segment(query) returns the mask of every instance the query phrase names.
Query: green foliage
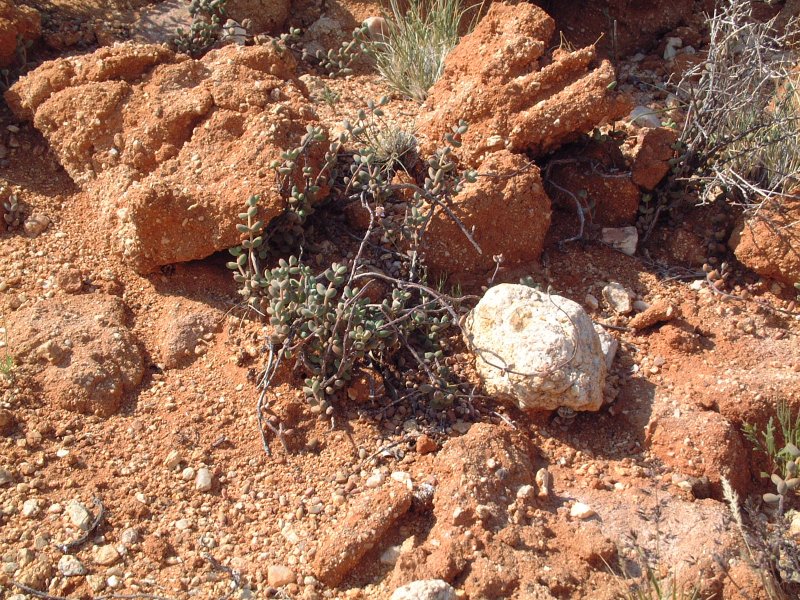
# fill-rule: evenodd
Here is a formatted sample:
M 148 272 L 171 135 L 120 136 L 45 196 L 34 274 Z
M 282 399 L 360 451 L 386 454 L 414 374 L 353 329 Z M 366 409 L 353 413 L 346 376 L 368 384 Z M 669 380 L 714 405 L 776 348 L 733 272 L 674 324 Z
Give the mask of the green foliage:
M 460 302 L 426 286 L 418 248 L 430 217 L 453 197 L 474 174 L 458 172 L 451 153 L 467 127 L 462 122 L 448 137 L 448 143 L 427 160 L 427 175 L 423 185 L 393 183 L 393 176 L 417 149 L 412 135 L 392 131 L 382 120 L 386 98 L 360 111 L 354 122 L 345 121 L 341 136 L 331 144 L 320 129 L 309 127 L 299 146 L 282 154 L 273 164 L 287 207 L 285 214 L 266 227 L 258 217 L 258 195 L 248 199 L 238 228 L 243 237 L 242 245 L 230 250 L 235 259 L 228 264 L 248 305 L 266 318 L 272 330 L 268 340 L 272 355 L 282 359 L 292 358 L 305 375 L 304 390 L 313 409 L 320 414 L 332 414 L 332 401 L 357 369 L 364 366 L 395 371 L 410 357 L 416 364 L 417 381 L 408 380 L 412 395 L 425 396 L 440 406 L 451 403 L 460 391 L 444 361 L 446 331 L 458 323 Z M 354 259 L 346 264 L 338 262 L 318 271 L 295 254 L 271 267 L 262 267 L 276 239 L 303 226 L 312 216 L 324 185 L 342 169 L 336 164 L 345 159 L 341 151 L 346 143 L 354 147 L 343 178 L 335 183 L 343 185 L 349 198 L 359 201 L 370 214 L 370 225 Z M 372 269 L 364 250 L 371 244 L 379 255 L 390 249 L 401 263 L 397 277 Z M 397 191 L 411 192 L 413 197 L 403 218 L 396 222 L 383 209 Z M 327 146 L 320 168 L 314 169 L 310 158 Z
M 753 444 L 753 449 L 765 455 L 769 463 L 771 473 L 761 472 L 762 477 L 770 478 L 776 489 L 776 493 L 768 493 L 763 496 L 765 502 L 776 505 L 782 510 L 788 495 L 800 487 L 800 418 L 800 413 L 793 417 L 791 409 L 785 401 L 780 401 L 776 408 L 776 413 L 782 444 L 776 434 L 778 433 L 774 417 L 770 417 L 763 432 L 754 424 L 746 423 L 742 426 L 745 438 Z
M 353 72 L 351 67 L 356 58 L 362 54 L 364 50 L 364 43 L 367 38 L 368 32 L 366 25 L 363 25 L 353 30 L 351 39 L 344 42 L 337 48 L 326 51 L 318 50 L 311 58 L 306 51 L 303 58 L 312 62 L 316 62 L 318 67 L 326 74 L 331 77 L 347 75 Z
M 226 14 L 225 9 L 226 0 L 191 0 L 189 7 L 189 12 L 192 18 L 192 23 L 188 32 L 181 28 L 177 29 L 175 37 L 173 41 L 178 51 L 196 58 L 201 56 L 206 52 L 219 40 Z
M 364 41 L 364 50 L 374 59 L 377 70 L 391 88 L 409 98 L 422 102 L 426 99 L 429 88 L 441 77 L 446 56 L 459 41 L 459 31 L 466 14 L 475 10 L 475 5 L 463 10 L 460 0 L 389 0 L 389 8 L 384 17 L 386 21 L 384 35 Z M 474 25 L 474 18 L 469 29 Z

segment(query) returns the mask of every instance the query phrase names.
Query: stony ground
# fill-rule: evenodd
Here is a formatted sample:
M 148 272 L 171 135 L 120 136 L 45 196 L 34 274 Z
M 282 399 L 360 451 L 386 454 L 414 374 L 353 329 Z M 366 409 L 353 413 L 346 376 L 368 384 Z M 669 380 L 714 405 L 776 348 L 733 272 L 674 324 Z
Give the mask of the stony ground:
M 257 381 L 265 363 L 262 325 L 242 308 L 223 253 L 196 261 L 165 265 L 141 276 L 112 247 L 97 205 L 98 191 L 77 186 L 42 133 L 2 105 L 0 114 L 0 174 L 25 205 L 25 225 L 0 235 L 0 308 L 3 347 L 15 360 L 0 381 L 0 595 L 17 600 L 35 596 L 12 581 L 56 597 L 89 598 L 119 594 L 172 598 L 389 598 L 395 588 L 417 579 L 446 579 L 467 598 L 623 598 L 647 559 L 661 576 L 697 586 L 719 598 L 761 598 L 761 584 L 722 495 L 721 476 L 729 479 L 744 499 L 768 489 L 758 475 L 763 463 L 740 433 L 744 422 L 765 423 L 780 400 L 800 409 L 800 315 L 792 287 L 759 277 L 736 263 L 726 274 L 726 286 L 716 286 L 701 268 L 711 255 L 735 263 L 725 243 L 741 214 L 725 204 L 693 209 L 690 202 L 657 226 L 639 254 L 630 257 L 598 241 L 591 226 L 584 241 L 563 244 L 579 227 L 573 210 L 556 204 L 541 259 L 499 269 L 494 282 L 517 282 L 523 275 L 578 302 L 620 343 L 605 392 L 609 403 L 598 412 L 563 418 L 554 413 L 527 414 L 480 394 L 440 411 L 370 393 L 368 381 L 354 386 L 332 421 L 310 412 L 295 374 L 282 370 L 266 398 L 275 422 L 286 430 L 285 445 L 272 437 L 266 454 L 256 421 Z M 87 51 L 102 42 L 100 31 L 128 37 L 148 10 L 169 14 L 158 2 L 84 3 L 31 1 L 48 17 L 42 58 Z M 332 125 L 383 93 L 382 83 L 370 73 L 329 80 L 304 74 L 320 122 Z M 648 79 L 663 80 L 675 66 L 663 60 L 664 42 L 620 64 L 621 87 L 643 103 L 666 104 L 667 92 L 649 91 Z M 344 236 L 350 221 L 335 206 L 329 210 L 323 258 L 347 255 L 353 242 Z M 356 23 L 375 10 L 368 2 L 333 3 L 330 15 L 347 15 Z M 386 109 L 394 123 L 412 123 L 418 109 L 412 102 L 394 99 Z M 615 282 L 630 293 L 630 311 L 603 289 Z M 467 353 L 456 357 L 465 376 L 477 384 Z M 476 293 L 489 282 L 472 273 L 463 285 Z M 86 28 L 88 14 L 105 28 Z

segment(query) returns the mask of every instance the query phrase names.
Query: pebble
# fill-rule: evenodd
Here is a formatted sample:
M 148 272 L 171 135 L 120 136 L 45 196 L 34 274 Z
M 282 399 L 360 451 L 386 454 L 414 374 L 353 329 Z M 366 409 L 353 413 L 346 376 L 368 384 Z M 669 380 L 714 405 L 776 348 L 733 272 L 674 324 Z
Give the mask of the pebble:
M 121 543 L 126 546 L 130 546 L 140 541 L 140 535 L 138 529 L 131 527 L 126 529 L 121 533 L 120 538 Z
M 661 126 L 661 120 L 655 111 L 645 106 L 639 106 L 635 107 L 629 115 L 627 119 L 637 126 L 644 127 L 656 128 Z
M 50 220 L 47 216 L 39 214 L 32 214 L 25 222 L 23 228 L 28 236 L 35 237 L 44 232 L 50 224 Z
M 599 301 L 595 296 L 591 294 L 587 294 L 585 297 L 584 302 L 586 308 L 591 311 L 596 311 L 599 307 Z
M 75 500 L 71 500 L 67 505 L 66 510 L 67 515 L 73 525 L 85 531 L 89 529 L 92 521 L 92 517 L 87 508 L 81 503 Z
M 195 478 L 195 472 L 194 468 L 190 467 L 186 467 L 182 472 L 181 474 L 181 478 L 185 481 L 190 481 Z
M 75 557 L 71 555 L 63 555 L 58 562 L 58 568 L 61 574 L 66 577 L 79 576 L 85 575 L 87 571 L 84 565 Z
M 385 479 L 385 475 L 380 471 L 376 470 L 365 482 L 365 487 L 373 489 L 378 487 L 384 483 Z
M 268 584 L 273 587 L 279 588 L 296 582 L 296 577 L 293 571 L 284 565 L 269 565 L 267 575 Z
M 625 287 L 618 283 L 612 282 L 603 287 L 602 294 L 603 296 L 613 310 L 619 314 L 628 314 L 633 310 L 631 294 Z
M 601 232 L 601 238 L 602 242 L 619 251 L 629 256 L 635 255 L 638 243 L 638 232 L 636 227 L 630 226 L 629 227 L 613 228 L 603 228 Z
M 93 558 L 95 563 L 102 566 L 111 566 L 120 560 L 120 555 L 114 546 L 109 544 L 97 548 Z
M 596 515 L 596 512 L 590 507 L 586 504 L 581 502 L 577 502 L 573 504 L 570 510 L 570 516 L 577 519 L 583 520 L 588 519 Z
M 416 443 L 416 450 L 419 454 L 423 455 L 435 452 L 438 448 L 436 441 L 426 434 L 422 434 L 417 438 Z
M 21 513 L 23 517 L 31 518 L 36 517 L 39 513 L 41 509 L 40 500 L 36 499 L 29 499 L 24 501 Z
M 455 600 L 457 596 L 454 588 L 444 581 L 436 579 L 430 580 L 422 580 L 414 581 L 396 589 L 392 594 L 390 600 Z
M 96 593 L 100 592 L 106 588 L 106 581 L 104 576 L 97 574 L 89 574 L 86 578 L 87 583 L 92 591 Z
M 177 450 L 172 450 L 163 461 L 163 465 L 167 468 L 171 470 L 177 467 L 182 462 L 182 458 L 180 454 Z
M 396 564 L 401 552 L 401 548 L 398 544 L 397 546 L 389 546 L 380 556 L 380 563 L 391 566 Z
M 175 522 L 175 526 L 179 531 L 183 531 L 188 529 L 192 526 L 191 525 L 190 521 L 187 519 L 179 519 L 179 520 Z
M 198 470 L 195 482 L 195 487 L 198 491 L 205 492 L 210 491 L 212 487 L 212 476 L 210 470 L 204 467 Z
M 0 486 L 4 485 L 8 483 L 12 482 L 13 478 L 11 472 L 5 469 L 0 468 Z
M 552 492 L 552 486 L 553 480 L 552 476 L 548 470 L 544 468 L 540 468 L 537 472 L 535 477 L 535 481 L 539 489 L 538 496 L 543 498 L 549 497 Z

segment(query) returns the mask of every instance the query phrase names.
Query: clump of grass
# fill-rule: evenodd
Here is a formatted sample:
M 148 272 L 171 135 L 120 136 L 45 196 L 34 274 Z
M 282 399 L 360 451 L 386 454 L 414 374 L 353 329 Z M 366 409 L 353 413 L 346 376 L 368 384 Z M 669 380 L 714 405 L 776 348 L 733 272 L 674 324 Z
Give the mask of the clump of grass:
M 800 182 L 800 94 L 798 87 L 800 76 L 796 69 L 800 56 L 787 34 L 779 32 L 773 21 L 761 23 L 752 18 L 749 0 L 728 0 L 721 3 L 708 19 L 710 41 L 707 59 L 686 72 L 678 86 L 677 94 L 686 102 L 687 114 L 680 140 L 684 151 L 678 177 L 699 186 L 703 202 L 722 190 L 731 201 L 750 207 L 757 206 L 765 199 L 790 193 Z
M 471 30 L 477 19 L 477 5 L 472 5 L 464 9 L 460 0 L 389 0 L 388 7 L 384 12 L 385 26 L 382 36 L 365 42 L 366 52 L 374 58 L 377 70 L 391 88 L 411 99 L 422 102 L 426 99 L 429 88 L 441 77 L 446 57 L 458 42 L 463 20 L 470 18 L 467 29 Z

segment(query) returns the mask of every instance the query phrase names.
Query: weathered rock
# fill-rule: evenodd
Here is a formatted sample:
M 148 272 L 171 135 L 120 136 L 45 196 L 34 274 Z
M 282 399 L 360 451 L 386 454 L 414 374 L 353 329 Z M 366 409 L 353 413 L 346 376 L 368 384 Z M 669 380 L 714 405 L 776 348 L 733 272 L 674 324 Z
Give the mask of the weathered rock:
M 198 61 L 174 53 L 163 46 L 127 43 L 100 49 L 91 55 L 49 61 L 20 80 L 5 96 L 16 116 L 34 121 L 73 180 L 97 198 L 98 213 L 94 216 L 107 231 L 113 247 L 143 273 L 160 265 L 201 258 L 239 243 L 236 226 L 244 201 L 252 194 L 261 194 L 261 217 L 265 222 L 283 211 L 285 204 L 269 164 L 285 149 L 298 145 L 309 124 L 317 124 L 302 83 L 295 78 L 295 59 L 269 45 L 244 47 L 232 45 L 211 52 Z M 320 149 L 309 160 L 317 164 L 324 150 Z
M 539 156 L 552 150 L 601 123 L 627 114 L 631 108 L 629 102 L 611 89 L 616 76 L 610 62 L 604 61 L 595 67 L 595 51 L 591 46 L 574 52 L 555 51 L 550 61 L 545 55 L 555 28 L 554 22 L 542 9 L 526 3 L 496 2 L 470 35 L 465 36 L 447 58 L 442 78 L 429 90 L 429 97 L 417 122 L 417 128 L 423 137 L 422 150 L 429 150 L 439 143 L 454 124 L 454 119 L 465 119 L 471 127 L 463 137 L 462 157 L 471 167 L 481 163 L 485 154 L 504 149 Z
M 202 467 L 197 472 L 195 483 L 195 487 L 198 491 L 205 492 L 210 491 L 212 487 L 213 483 L 212 474 L 208 468 Z
M 605 362 L 607 371 L 611 370 L 617 352 L 619 348 L 619 342 L 599 324 L 594 324 L 594 328 L 600 341 L 601 349 L 605 358 Z
M 278 588 L 296 582 L 296 577 L 293 571 L 289 568 L 283 565 L 269 565 L 267 573 L 267 580 L 270 586 Z
M 784 197 L 776 200 L 767 200 L 755 216 L 745 220 L 734 232 L 729 243 L 739 261 L 763 277 L 774 279 L 788 286 L 792 286 L 800 281 L 800 199 Z M 800 194 L 800 188 L 793 193 Z
M 666 299 L 657 300 L 645 310 L 633 317 L 629 323 L 629 328 L 639 331 L 660 323 L 670 321 L 678 316 L 678 309 Z
M 502 284 L 489 289 L 467 319 L 465 325 L 467 343 L 476 357 L 476 367 L 487 393 L 512 401 L 525 410 L 553 410 L 563 406 L 579 411 L 598 410 L 603 403 L 603 391 L 606 373 L 605 358 L 591 319 L 578 304 L 561 296 L 545 294 L 524 285 Z
M 0 436 L 4 436 L 8 435 L 13 431 L 16 426 L 17 422 L 16 418 L 13 412 L 7 409 L 0 409 Z
M 47 589 L 50 580 L 55 574 L 54 566 L 48 554 L 40 553 L 36 560 L 24 567 L 17 579 L 22 584 L 35 589 Z
M 446 582 L 441 580 L 431 579 L 433 580 L 420 580 L 412 582 L 396 589 L 392 594 L 390 600 L 455 600 L 456 596 L 455 589 Z
M 638 232 L 636 227 L 630 226 L 629 227 L 613 228 L 603 228 L 601 232 L 601 241 L 615 249 L 627 255 L 632 256 L 636 253 L 638 242 Z
M 219 330 L 221 322 L 221 315 L 206 305 L 185 299 L 179 299 L 166 310 L 159 320 L 157 330 L 161 332 L 159 339 L 162 364 L 168 369 L 188 366 L 196 357 L 200 350 L 207 341 L 204 336 L 210 335 Z
M 282 33 L 285 22 L 291 13 L 292 4 L 291 0 L 227 0 L 225 7 L 227 16 L 241 24 L 245 19 L 250 21 L 249 34 L 277 34 Z
M 615 282 L 611 282 L 603 287 L 602 295 L 614 312 L 624 315 L 633 311 L 632 298 L 632 294 L 621 284 Z
M 121 558 L 120 554 L 113 545 L 107 544 L 97 548 L 94 553 L 93 558 L 95 564 L 103 566 L 110 566 L 116 564 Z
M 41 18 L 39 12 L 32 7 L 21 5 L 17 2 L 6 0 L 0 0 L 0 69 L 9 66 L 14 58 L 19 41 L 26 42 L 37 40 L 41 33 Z
M 66 513 L 73 525 L 84 531 L 88 530 L 92 522 L 92 515 L 82 503 L 76 500 L 71 500 L 66 507 Z
M 384 485 L 372 491 L 366 492 L 356 500 L 354 505 L 341 522 L 333 524 L 330 530 L 321 540 L 312 567 L 317 578 L 328 586 L 336 586 L 370 549 L 374 547 L 394 522 L 408 510 L 412 501 L 412 494 L 406 486 L 389 479 Z
M 79 412 L 108 416 L 118 410 L 126 393 L 134 389 L 141 381 L 144 371 L 142 358 L 135 339 L 126 326 L 125 305 L 115 297 L 95 295 L 58 297 L 38 302 L 29 308 L 14 313 L 8 317 L 8 336 L 13 340 L 17 363 L 29 366 L 41 386 L 44 397 L 53 405 Z
M 79 559 L 71 555 L 65 555 L 60 558 L 58 564 L 58 568 L 61 574 L 66 577 L 71 577 L 84 575 L 88 572 L 86 568 Z
M 746 493 L 749 485 L 750 473 L 748 458 L 740 433 L 726 418 L 717 412 L 682 409 L 677 412 L 667 405 L 654 407 L 655 412 L 646 430 L 646 442 L 651 453 L 674 470 L 695 477 L 708 477 L 713 495 L 719 500 L 722 496 L 721 478 L 726 477 L 739 493 Z
M 496 174 L 500 177 L 480 177 L 475 183 L 467 184 L 462 192 L 454 198 L 451 209 L 481 248 L 480 255 L 452 218 L 439 209 L 431 221 L 423 239 L 423 251 L 428 265 L 434 272 L 456 274 L 485 271 L 494 267 L 493 256 L 503 255 L 503 266 L 512 266 L 522 263 L 538 260 L 542 252 L 551 217 L 550 201 L 543 189 L 538 168 L 522 156 L 504 150 L 489 156 L 480 166 L 479 173 Z
M 634 183 L 644 190 L 651 191 L 657 186 L 670 170 L 669 162 L 675 154 L 673 147 L 677 139 L 677 132 L 671 128 L 659 127 L 641 129 L 635 138 L 631 138 L 631 143 L 623 146 L 622 151 L 631 163 L 631 178 Z

